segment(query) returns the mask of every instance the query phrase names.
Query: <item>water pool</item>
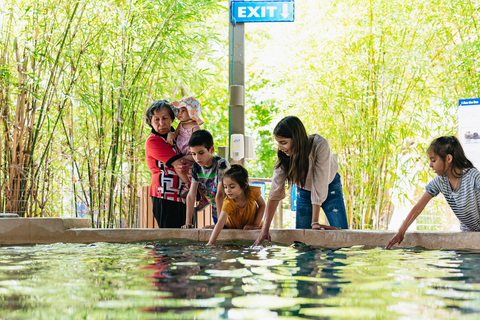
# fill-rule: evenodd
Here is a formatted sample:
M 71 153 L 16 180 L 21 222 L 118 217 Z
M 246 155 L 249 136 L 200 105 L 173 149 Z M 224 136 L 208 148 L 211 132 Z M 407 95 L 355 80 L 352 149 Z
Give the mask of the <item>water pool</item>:
M 65 244 L 41 245 L 30 247 L 0 247 L 0 319 L 256 319 L 477 319 L 480 315 L 480 251 L 445 251 L 423 250 L 419 248 L 391 250 L 361 247 L 326 249 L 301 245 L 250 248 L 246 245 L 223 245 L 212 247 L 185 242 L 164 241 L 155 243 L 140 243 L 118 244 L 99 243 L 92 245 Z

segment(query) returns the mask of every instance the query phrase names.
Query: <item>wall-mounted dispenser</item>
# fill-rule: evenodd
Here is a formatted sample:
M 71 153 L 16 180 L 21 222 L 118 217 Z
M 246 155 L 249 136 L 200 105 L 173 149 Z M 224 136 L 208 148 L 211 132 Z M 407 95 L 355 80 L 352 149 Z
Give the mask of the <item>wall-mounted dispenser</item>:
M 251 160 L 255 159 L 255 154 L 254 141 L 252 136 L 247 136 L 246 134 L 245 139 L 245 146 L 244 157 L 247 161 L 247 159 Z
M 245 136 L 242 134 L 232 134 L 230 139 L 230 158 L 235 161 L 239 161 L 243 158 L 247 160 L 255 159 L 254 142 L 253 137 L 249 136 Z
M 231 158 L 235 161 L 240 161 L 244 156 L 245 145 L 244 138 L 243 134 L 232 134 L 230 138 L 230 158 Z

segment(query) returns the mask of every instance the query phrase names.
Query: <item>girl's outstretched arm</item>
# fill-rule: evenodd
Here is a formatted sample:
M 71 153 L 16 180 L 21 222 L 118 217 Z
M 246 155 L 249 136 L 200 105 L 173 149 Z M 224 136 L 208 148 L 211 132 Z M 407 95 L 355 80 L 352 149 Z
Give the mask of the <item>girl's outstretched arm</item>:
M 266 205 L 264 199 L 260 196 L 256 199 L 257 207 L 255 217 L 253 224 L 244 226 L 244 230 L 247 230 L 258 229 L 264 215 Z
M 390 241 L 387 245 L 385 249 L 390 249 L 393 245 L 397 243 L 399 244 L 403 241 L 405 233 L 410 225 L 412 224 L 428 203 L 433 197 L 432 195 L 427 192 L 426 191 L 417 203 L 412 209 L 401 226 L 398 232 Z
M 223 183 L 220 181 L 216 188 L 217 188 L 215 199 L 217 211 L 217 214 L 222 209 L 225 196 L 225 192 L 223 187 Z
M 225 211 L 221 211 L 220 215 L 212 233 L 208 243 L 206 244 L 209 245 L 214 245 L 217 238 L 220 232 L 223 228 L 227 219 L 228 215 L 229 214 Z

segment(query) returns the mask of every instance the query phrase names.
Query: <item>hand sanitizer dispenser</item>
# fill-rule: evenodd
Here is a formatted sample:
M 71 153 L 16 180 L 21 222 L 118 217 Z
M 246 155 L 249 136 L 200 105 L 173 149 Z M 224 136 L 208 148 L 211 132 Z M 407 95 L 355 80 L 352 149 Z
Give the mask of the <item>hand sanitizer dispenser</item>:
M 230 138 L 231 139 L 230 144 L 230 156 L 233 160 L 238 161 L 240 161 L 243 157 L 244 159 L 244 150 L 245 146 L 244 139 L 244 135 L 242 134 L 232 134 Z

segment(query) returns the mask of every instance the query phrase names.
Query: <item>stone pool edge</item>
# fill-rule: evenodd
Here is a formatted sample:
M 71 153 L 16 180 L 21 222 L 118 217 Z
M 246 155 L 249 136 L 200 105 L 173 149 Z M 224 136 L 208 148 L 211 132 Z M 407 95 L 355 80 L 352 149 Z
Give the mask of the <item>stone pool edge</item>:
M 193 229 L 98 229 L 90 228 L 90 219 L 74 218 L 21 218 L 9 219 L 0 219 L 0 245 L 26 245 L 59 243 L 129 242 L 162 240 L 166 239 L 183 239 L 202 242 L 207 242 L 213 230 Z M 345 247 L 360 245 L 384 247 L 396 233 L 391 231 L 337 230 L 324 231 L 281 229 L 273 229 L 270 233 L 273 242 L 285 245 L 290 245 L 297 241 L 309 245 L 320 246 L 328 248 Z M 407 233 L 403 242 L 399 247 L 413 247 L 418 246 L 428 249 L 444 249 L 448 250 L 461 249 L 480 249 L 480 232 L 449 232 L 416 231 Z M 254 241 L 260 233 L 260 230 L 223 230 L 218 237 L 218 241 L 239 240 Z

